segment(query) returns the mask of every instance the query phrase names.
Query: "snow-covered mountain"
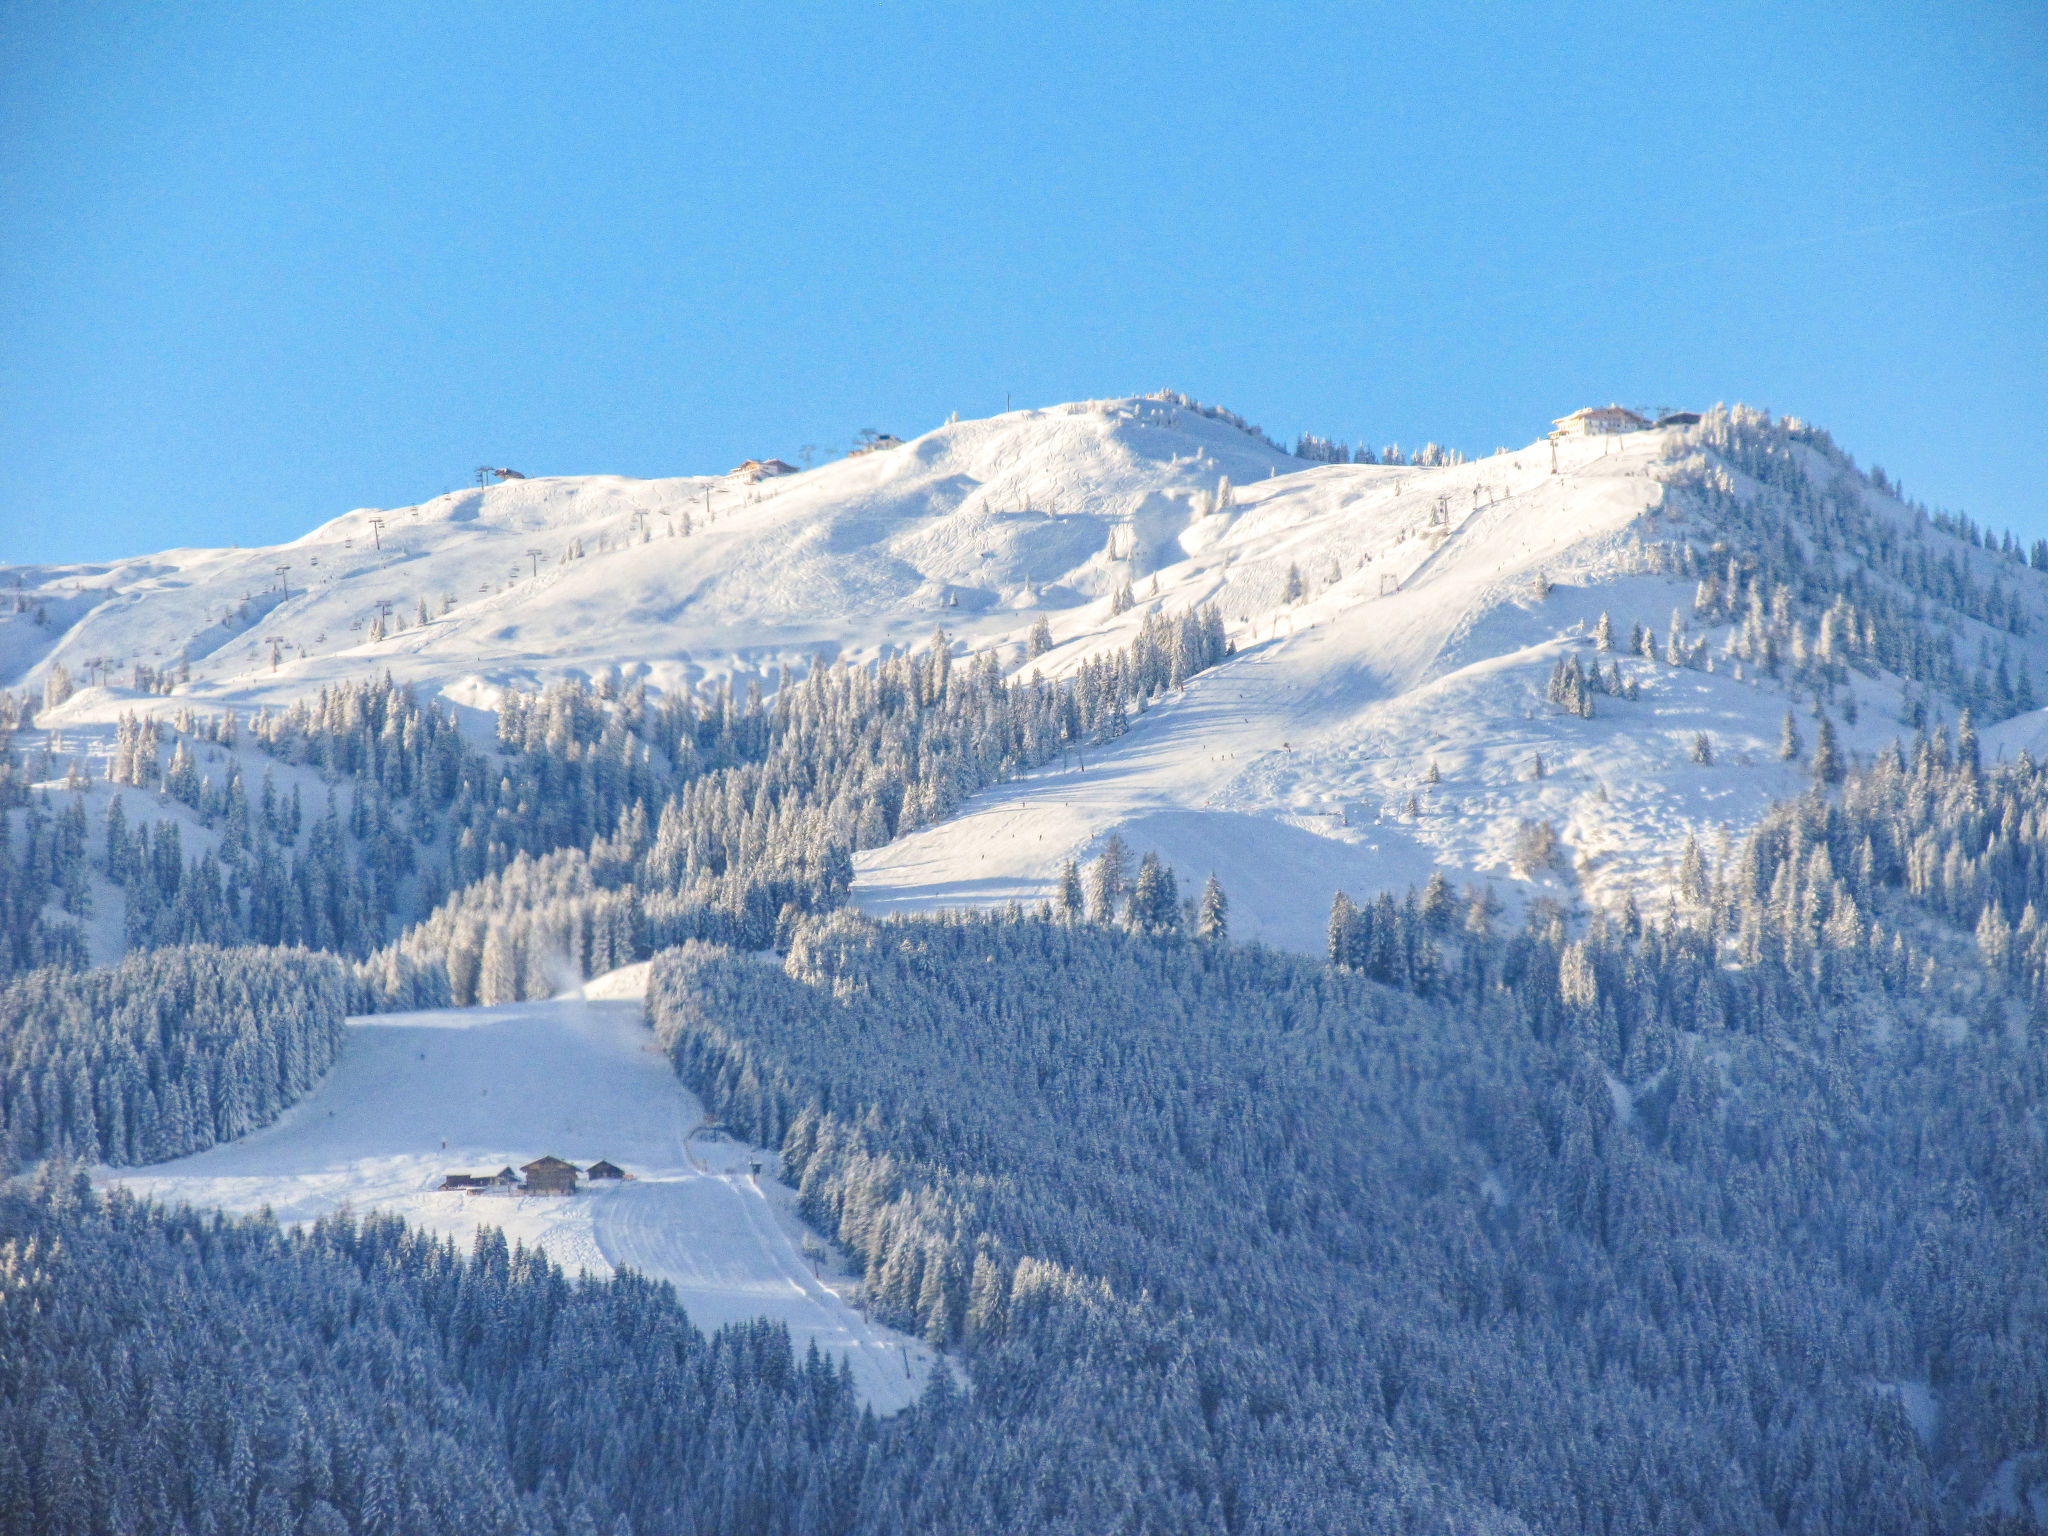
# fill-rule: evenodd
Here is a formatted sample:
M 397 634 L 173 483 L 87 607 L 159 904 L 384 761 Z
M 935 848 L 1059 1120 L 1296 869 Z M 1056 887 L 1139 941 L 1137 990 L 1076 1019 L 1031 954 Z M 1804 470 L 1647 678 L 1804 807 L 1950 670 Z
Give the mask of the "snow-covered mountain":
M 947 424 L 910 442 L 781 478 L 535 478 L 337 518 L 289 545 L 257 550 L 175 550 L 112 565 L 4 569 L 16 613 L 0 613 L 0 683 L 40 693 L 60 665 L 79 689 L 38 717 L 73 753 L 104 754 L 123 712 L 283 704 L 333 682 L 389 671 L 459 705 L 491 709 L 504 687 L 607 674 L 660 689 L 725 677 L 761 679 L 824 654 L 861 662 L 947 634 L 963 650 L 994 648 L 1008 670 L 1056 675 L 1127 643 L 1147 614 L 1215 604 L 1237 652 L 1100 750 L 980 794 L 951 819 L 860 855 L 855 901 L 881 912 L 1043 898 L 1066 858 L 1088 859 L 1112 833 L 1169 857 L 1185 883 L 1220 874 L 1241 936 L 1319 950 L 1332 890 L 1405 889 L 1433 871 L 1498 882 L 1503 898 L 1659 906 L 1688 837 L 1708 848 L 1808 781 L 1823 710 L 1843 752 L 1869 752 L 1921 722 L 2024 715 L 2042 665 L 2048 579 L 2016 550 L 1907 506 L 1810 428 L 1737 411 L 1691 426 L 1544 443 L 1453 466 L 1305 464 L 1234 421 L 1172 397 L 1129 397 Z M 186 678 L 169 696 L 147 690 L 151 673 Z M 1782 752 L 1788 712 L 1799 754 Z

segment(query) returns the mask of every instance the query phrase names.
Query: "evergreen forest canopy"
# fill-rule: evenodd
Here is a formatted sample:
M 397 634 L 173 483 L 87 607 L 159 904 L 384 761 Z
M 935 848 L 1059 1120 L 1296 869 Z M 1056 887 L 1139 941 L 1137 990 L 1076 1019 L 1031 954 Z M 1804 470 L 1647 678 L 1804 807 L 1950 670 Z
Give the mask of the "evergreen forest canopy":
M 1040 912 L 875 923 L 844 911 L 852 854 L 944 817 L 973 789 L 1120 735 L 1134 711 L 1228 653 L 1214 610 L 1149 619 L 1134 646 L 1055 684 L 934 647 L 866 670 L 822 664 L 764 694 L 556 688 L 508 699 L 489 749 L 385 679 L 272 714 L 125 723 L 115 778 L 176 800 L 213 835 L 189 858 L 178 826 L 26 789 L 50 767 L 0 753 L 0 1156 L 40 1179 L 0 1196 L 0 1528 L 30 1532 L 1283 1531 L 2020 1531 L 2048 1524 L 2048 1124 L 2048 767 L 1982 763 L 1972 724 L 2032 707 L 2032 678 L 2001 643 L 2048 618 L 2048 557 L 1950 519 L 1951 548 L 1875 518 L 1826 434 L 1736 410 L 1703 421 L 1673 482 L 1726 536 L 1644 545 L 1643 567 L 1697 579 L 1692 615 L 1600 645 L 1656 666 L 1706 666 L 1711 632 L 1733 662 L 1794 681 L 1845 715 L 1851 668 L 1908 678 L 1907 745 L 1861 765 L 1786 728 L 1815 785 L 1716 856 L 1689 845 L 1670 888 L 1575 928 L 1544 902 L 1510 930 L 1482 890 L 1336 895 L 1326 964 L 1231 944 L 1222 889 L 1183 902 L 1165 865 L 1112 846 Z M 764 1324 L 701 1336 L 662 1285 L 575 1280 L 487 1231 L 468 1255 L 379 1217 L 297 1232 L 94 1197 L 65 1165 L 160 1161 L 262 1126 L 320 1080 L 354 1010 L 512 1001 L 653 953 L 650 1022 L 684 1082 L 737 1131 L 779 1151 L 807 1219 L 850 1255 L 879 1314 L 951 1353 L 924 1402 L 885 1421 L 859 1411 L 848 1379 Z M 129 958 L 87 968 L 92 871 L 120 889 Z M 1582 715 L 1615 689 L 1598 667 L 1553 678 L 1553 702 Z M 245 784 L 230 750 L 246 735 L 295 785 Z M 1929 706 L 1968 711 L 1952 736 Z

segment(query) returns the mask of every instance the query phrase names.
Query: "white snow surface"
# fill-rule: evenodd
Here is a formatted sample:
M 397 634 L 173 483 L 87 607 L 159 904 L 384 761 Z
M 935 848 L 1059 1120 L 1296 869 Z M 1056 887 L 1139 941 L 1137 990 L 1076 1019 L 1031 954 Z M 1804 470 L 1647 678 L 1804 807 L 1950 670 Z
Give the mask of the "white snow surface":
M 97 1178 L 163 1202 L 253 1212 L 267 1208 L 289 1226 L 341 1210 L 392 1212 L 467 1249 L 482 1226 L 501 1227 L 509 1241 L 539 1247 L 567 1270 L 607 1274 L 622 1266 L 673 1284 L 693 1323 L 705 1330 L 760 1316 L 786 1323 L 799 1354 L 810 1344 L 850 1362 L 861 1398 L 883 1413 L 906 1406 L 921 1390 L 935 1357 L 925 1346 L 865 1320 L 852 1301 L 857 1283 L 794 1216 L 794 1192 L 776 1180 L 777 1157 L 705 1128 L 702 1105 L 680 1085 L 641 1019 L 644 963 L 550 1002 L 351 1018 L 343 1054 L 322 1084 L 269 1127 L 199 1154 L 141 1169 L 100 1169 Z M 626 1183 L 583 1185 L 570 1197 L 438 1192 L 446 1172 L 489 1174 L 548 1154 L 585 1166 L 605 1158 L 633 1175 Z
M 34 687 L 60 659 L 82 681 L 95 657 L 113 674 L 40 718 L 69 754 L 104 755 L 121 712 L 281 704 L 335 681 L 386 671 L 448 701 L 481 730 L 504 688 L 611 671 L 658 688 L 711 678 L 763 679 L 822 653 L 860 661 L 921 644 L 942 625 L 960 650 L 994 648 L 1009 670 L 1055 675 L 1129 641 L 1145 614 L 1216 602 L 1240 654 L 1149 711 L 1122 740 L 978 795 L 951 820 L 857 857 L 856 903 L 882 913 L 1046 898 L 1064 858 L 1089 859 L 1111 832 L 1170 859 L 1187 895 L 1212 870 L 1224 881 L 1236 936 L 1318 953 L 1333 892 L 1402 891 L 1441 867 L 1456 883 L 1495 882 L 1508 908 L 1542 895 L 1573 911 L 1624 898 L 1660 910 L 1688 836 L 1711 856 L 1807 775 L 1776 752 L 1788 708 L 1812 744 L 1811 699 L 1734 668 L 1711 630 L 1712 672 L 1594 651 L 1599 614 L 1667 636 L 1674 612 L 1692 622 L 1693 583 L 1644 572 L 1642 543 L 1718 536 L 1666 493 L 1662 477 L 1680 440 L 1667 430 L 1532 446 L 1452 467 L 1309 466 L 1243 431 L 1165 400 L 1131 396 L 947 424 L 902 446 L 749 486 L 727 478 L 538 477 L 382 512 L 354 511 L 274 550 L 178 550 L 113 565 L 0 569 L 26 592 L 28 612 L 0 614 L 0 685 Z M 1634 676 L 1641 701 L 1596 697 L 1596 718 L 1579 720 L 1544 699 L 1550 669 L 1571 654 Z M 1851 674 L 1859 720 L 1835 719 L 1846 749 L 1866 754 L 1903 733 L 1898 679 Z M 167 665 L 184 649 L 194 677 L 170 699 L 124 687 L 132 664 Z M 1562 851 L 1546 868 L 1520 869 L 1511 856 L 1522 822 L 1549 823 Z M 2047 712 L 1986 733 L 1987 752 L 2048 744 Z M 1966 543 L 1929 533 L 1988 584 L 2004 569 Z M 410 626 L 378 642 L 363 638 L 381 600 Z M 2048 676 L 2047 625 L 2011 645 Z M 1023 642 L 1044 616 L 1057 645 L 1027 664 Z M 2007 638 L 1958 620 L 1958 654 Z M 1903 523 L 1914 514 L 1873 489 L 1868 504 Z M 1138 604 L 1112 616 L 1110 594 L 1129 580 Z M 1713 764 L 1690 761 L 1697 733 L 1710 735 Z M 1305 601 L 1284 599 L 1290 569 L 1307 583 Z

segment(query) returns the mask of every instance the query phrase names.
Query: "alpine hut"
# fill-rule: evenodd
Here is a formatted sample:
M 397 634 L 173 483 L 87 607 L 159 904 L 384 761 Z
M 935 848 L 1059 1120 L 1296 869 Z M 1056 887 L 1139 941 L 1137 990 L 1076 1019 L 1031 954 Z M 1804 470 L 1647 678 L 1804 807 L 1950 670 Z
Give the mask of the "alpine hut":
M 1593 436 L 1632 432 L 1646 429 L 1652 424 L 1635 412 L 1615 404 L 1604 407 L 1583 408 L 1555 421 L 1551 437 Z
M 578 1171 L 573 1164 L 549 1155 L 528 1164 L 520 1170 L 525 1176 L 524 1190 L 529 1194 L 575 1194 Z

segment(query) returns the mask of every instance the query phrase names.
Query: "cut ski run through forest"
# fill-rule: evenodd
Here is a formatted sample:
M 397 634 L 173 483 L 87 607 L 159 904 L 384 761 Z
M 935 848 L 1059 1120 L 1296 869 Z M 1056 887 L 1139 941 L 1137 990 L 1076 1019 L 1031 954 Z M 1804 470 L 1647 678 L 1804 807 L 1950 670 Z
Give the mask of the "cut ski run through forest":
M 866 1320 L 850 1299 L 857 1285 L 793 1216 L 794 1192 L 776 1182 L 777 1158 L 707 1127 L 704 1110 L 656 1050 L 630 983 L 645 984 L 642 965 L 552 1001 L 351 1018 L 337 1064 L 319 1086 L 270 1126 L 195 1155 L 141 1169 L 101 1169 L 98 1176 L 162 1203 L 271 1215 L 288 1224 L 311 1222 L 343 1210 L 397 1214 L 422 1231 L 455 1239 L 466 1251 L 485 1226 L 538 1249 L 570 1273 L 627 1269 L 671 1285 L 694 1323 L 706 1330 L 763 1317 L 787 1327 L 799 1352 L 814 1343 L 830 1360 L 847 1360 L 862 1400 L 884 1412 L 900 1409 L 920 1393 L 934 1357 L 926 1345 Z M 605 1159 L 632 1175 L 560 1197 L 439 1191 L 446 1172 L 492 1174 L 548 1154 L 581 1165 Z
M 109 701 L 0 693 L 0 1156 L 29 1178 L 0 1191 L 0 1531 L 188 1536 L 883 1532 L 1819 1532 L 2009 1536 L 2048 1523 L 2048 1134 L 2048 772 L 2035 760 L 2048 556 L 1907 504 L 1814 429 L 1738 411 L 1624 453 L 1574 449 L 1602 474 L 1598 547 L 1573 545 L 1585 504 L 1521 465 L 1528 539 L 1425 551 L 1446 495 L 1336 464 L 1196 504 L 1187 562 L 1033 625 L 1020 669 L 996 649 L 825 656 L 757 688 L 566 679 L 496 695 L 496 735 L 400 678 L 356 680 L 257 714 L 123 713 L 103 772 L 57 737 Z M 436 1189 L 552 1153 L 635 1177 L 567 1200 Z

